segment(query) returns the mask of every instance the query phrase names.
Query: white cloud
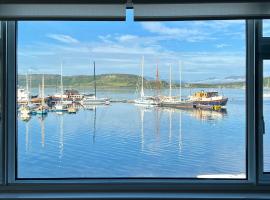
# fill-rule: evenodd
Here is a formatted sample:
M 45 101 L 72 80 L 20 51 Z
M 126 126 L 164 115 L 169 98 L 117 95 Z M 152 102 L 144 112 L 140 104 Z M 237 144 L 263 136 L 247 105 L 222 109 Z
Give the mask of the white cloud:
M 60 42 L 67 43 L 76 43 L 80 42 L 76 39 L 68 35 L 62 34 L 50 34 L 48 35 L 47 36 L 47 37 L 58 41 Z
M 129 34 L 125 35 L 122 35 L 117 38 L 118 41 L 122 42 L 126 42 L 133 41 L 139 38 L 137 37 L 139 36 L 134 35 L 130 35 Z
M 199 30 L 195 28 L 172 27 L 170 27 L 161 22 L 142 22 L 141 24 L 144 29 L 152 33 L 157 34 L 162 36 L 166 36 L 166 37 L 162 39 L 169 39 L 183 40 L 191 42 L 201 41 L 207 39 L 214 39 L 213 37 L 209 37 L 209 36 L 208 32 L 202 32 Z
M 231 45 L 223 43 L 222 44 L 218 44 L 217 43 L 216 48 L 221 48 L 230 47 Z

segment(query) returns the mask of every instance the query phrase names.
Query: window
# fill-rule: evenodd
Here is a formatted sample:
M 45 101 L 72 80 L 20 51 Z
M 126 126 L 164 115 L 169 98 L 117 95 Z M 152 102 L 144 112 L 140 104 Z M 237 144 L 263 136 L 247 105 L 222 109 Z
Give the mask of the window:
M 138 192 L 142 198 L 156 197 L 173 198 L 199 198 L 203 197 L 210 198 L 262 198 L 269 199 L 269 177 L 267 166 L 267 130 L 263 136 L 263 107 L 268 104 L 262 95 L 269 90 L 263 85 L 268 76 L 267 66 L 269 43 L 268 38 L 261 38 L 261 20 L 255 20 L 269 17 L 269 3 L 246 2 L 236 3 L 211 3 L 147 4 L 143 1 L 132 0 L 127 3 L 101 6 L 96 4 L 43 4 L 10 4 L 0 3 L 0 16 L 6 26 L 2 30 L 1 41 L 4 45 L 2 57 L 4 61 L 3 69 L 3 131 L 2 158 L 0 162 L 3 175 L 0 198 L 39 198 L 45 193 L 50 197 L 65 197 L 71 194 L 75 197 L 137 198 Z M 135 22 L 128 20 L 124 22 L 114 22 L 105 20 L 125 20 L 125 7 L 134 8 L 134 20 L 151 20 L 152 22 Z M 219 105 L 202 104 L 203 99 L 223 99 L 229 98 L 225 108 Z M 138 103 L 159 101 L 158 105 L 147 106 L 143 108 L 134 104 Z M 108 60 L 108 55 L 100 57 L 95 54 L 104 52 L 107 46 L 107 54 L 112 51 L 116 56 Z M 92 28 L 92 24 L 97 25 L 105 24 L 107 28 L 98 35 L 97 29 Z M 141 42 L 145 36 L 141 30 L 143 25 L 148 26 L 149 37 Z M 110 28 L 118 25 L 125 28 L 128 34 L 119 33 L 117 27 L 110 32 Z M 135 78 L 128 88 L 123 86 L 130 76 Z M 135 59 L 126 59 L 125 54 L 133 55 L 139 49 Z M 130 167 L 144 169 L 138 176 Z M 85 28 L 83 37 L 79 37 L 78 31 Z M 182 109 L 191 104 L 193 109 Z M 177 46 L 178 55 L 171 46 Z M 129 157 L 129 162 L 119 162 Z M 61 23 L 66 24 L 67 28 L 60 27 Z M 103 105 L 95 105 L 100 99 Z M 176 34 L 187 37 L 172 37 Z M 201 80 L 197 70 L 203 74 Z M 123 71 L 128 68 L 129 76 Z M 79 121 L 78 127 L 71 126 Z M 64 21 L 43 21 L 45 20 L 66 20 Z M 194 29 L 194 24 L 202 28 Z M 94 48 L 89 44 L 94 40 Z M 97 42 L 105 42 L 104 47 Z M 123 76 L 119 85 L 119 75 Z M 91 101 L 91 106 L 83 105 Z M 121 68 L 123 63 L 130 65 Z M 218 37 L 211 37 L 214 32 Z M 194 49 L 202 54 L 195 54 Z M 81 75 L 79 81 L 75 76 Z M 175 23 L 169 20 L 180 20 Z M 76 103 L 64 104 L 69 101 Z M 201 162 L 207 156 L 206 162 Z
M 17 155 L 17 178 L 90 178 L 97 177 L 158 178 L 162 177 L 177 178 L 195 178 L 246 179 L 246 101 L 245 20 L 231 21 L 148 22 L 40 22 L 24 21 L 18 22 L 18 39 L 17 100 L 18 104 Z M 47 107 L 43 114 L 39 109 L 42 103 Z

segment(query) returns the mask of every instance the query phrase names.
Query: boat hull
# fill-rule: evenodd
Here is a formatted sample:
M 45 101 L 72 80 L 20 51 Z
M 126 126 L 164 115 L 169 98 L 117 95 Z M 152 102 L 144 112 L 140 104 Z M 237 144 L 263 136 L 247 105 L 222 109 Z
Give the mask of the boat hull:
M 164 102 L 160 104 L 161 107 L 165 107 L 178 108 L 184 108 L 182 109 L 187 108 L 189 109 L 194 108 L 194 104 L 190 102 Z
M 227 102 L 228 102 L 228 98 L 222 98 L 224 99 L 214 100 L 204 100 L 206 101 L 202 100 L 196 101 L 197 100 L 193 101 L 193 103 L 195 106 L 198 105 L 203 105 L 208 106 L 206 105 L 211 106 L 226 106 Z
M 87 99 L 82 101 L 81 103 L 83 106 L 96 105 L 106 105 L 110 104 L 110 100 L 105 98 L 103 99 Z

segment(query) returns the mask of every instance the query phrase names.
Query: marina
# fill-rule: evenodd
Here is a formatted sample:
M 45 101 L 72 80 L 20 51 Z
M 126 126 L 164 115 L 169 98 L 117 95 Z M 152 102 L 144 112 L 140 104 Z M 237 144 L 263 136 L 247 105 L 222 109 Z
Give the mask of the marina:
M 17 100 L 19 107 L 19 111 L 22 118 L 27 119 L 27 115 L 36 114 L 46 115 L 48 111 L 76 113 L 80 107 L 85 108 L 98 105 L 110 105 L 111 102 L 133 103 L 136 105 L 147 106 L 145 107 L 151 106 L 166 107 L 180 109 L 199 109 L 220 111 L 224 109 L 228 101 L 229 98 L 219 95 L 217 91 L 213 91 L 207 92 L 202 90 L 184 98 L 182 96 L 182 73 L 183 63 L 179 62 L 179 96 L 172 96 L 172 65 L 169 66 L 169 96 L 163 95 L 160 92 L 158 65 L 156 70 L 156 95 L 145 95 L 144 82 L 144 55 L 141 60 L 140 93 L 139 98 L 131 100 L 123 99 L 114 100 L 110 97 L 97 97 L 96 70 L 96 64 L 94 60 L 93 65 L 93 72 L 94 94 L 81 94 L 77 89 L 67 90 L 64 91 L 63 78 L 63 62 L 61 62 L 60 79 L 60 92 L 51 96 L 45 96 L 45 85 L 44 74 L 42 77 L 42 82 L 39 86 L 39 95 L 37 95 L 32 98 L 31 93 L 31 89 L 29 89 L 28 73 L 25 81 L 26 85 L 25 89 L 19 88 L 17 92 Z

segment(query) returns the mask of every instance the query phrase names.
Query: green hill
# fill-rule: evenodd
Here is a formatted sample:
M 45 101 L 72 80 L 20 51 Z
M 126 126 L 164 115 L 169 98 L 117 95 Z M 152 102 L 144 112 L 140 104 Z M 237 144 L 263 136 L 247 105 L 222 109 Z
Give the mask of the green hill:
M 141 83 L 141 77 L 137 75 L 129 74 L 102 74 L 96 76 L 96 83 L 98 88 L 136 88 L 140 87 Z M 63 76 L 63 83 L 65 88 L 94 87 L 94 77 L 91 75 L 75 75 L 73 76 Z M 232 83 L 210 84 L 199 83 L 197 84 L 187 84 L 189 83 L 182 84 L 183 87 L 192 88 L 216 88 L 220 87 L 227 88 L 242 88 L 245 83 L 243 82 L 230 82 Z M 45 87 L 58 87 L 60 84 L 60 75 L 54 74 L 44 74 L 45 83 Z M 31 87 L 37 88 L 41 83 L 43 74 L 31 74 L 30 79 L 31 77 Z M 144 87 L 153 89 L 157 87 L 157 84 L 155 80 L 150 80 L 144 79 Z M 26 75 L 18 75 L 18 86 L 26 86 Z M 169 83 L 165 81 L 160 81 L 159 86 L 161 88 L 169 88 Z M 270 77 L 266 77 L 264 80 L 264 87 L 270 87 Z M 179 87 L 179 83 L 173 83 L 172 88 Z
M 140 87 L 141 81 L 140 76 L 128 74 L 103 74 L 101 75 L 96 75 L 96 84 L 98 88 L 133 88 Z M 91 75 L 76 75 L 72 76 L 63 76 L 63 84 L 65 88 L 72 87 L 94 87 L 94 77 Z M 44 77 L 45 87 L 56 87 L 60 85 L 60 75 L 52 74 L 45 74 Z M 41 84 L 43 75 L 41 74 L 31 74 L 28 79 L 31 80 L 31 87 L 37 87 Z M 145 88 L 155 88 L 157 83 L 153 80 L 148 80 L 144 79 Z M 18 75 L 18 86 L 26 86 L 26 75 Z M 164 81 L 160 81 L 160 87 L 168 87 L 168 83 Z

